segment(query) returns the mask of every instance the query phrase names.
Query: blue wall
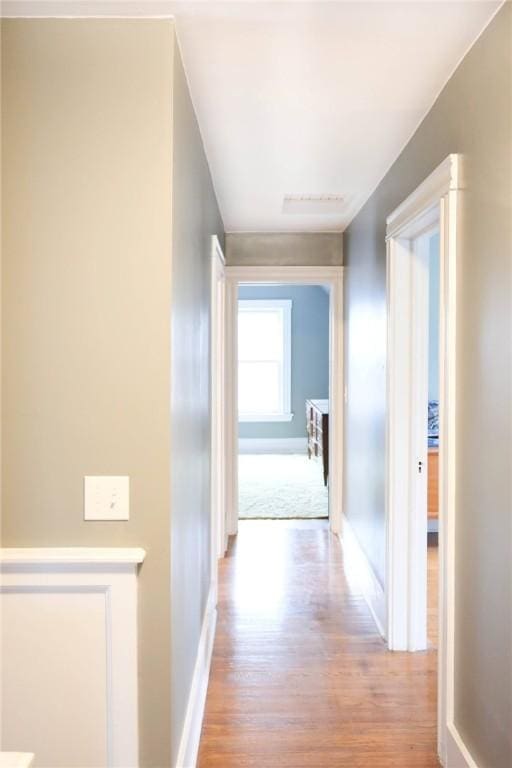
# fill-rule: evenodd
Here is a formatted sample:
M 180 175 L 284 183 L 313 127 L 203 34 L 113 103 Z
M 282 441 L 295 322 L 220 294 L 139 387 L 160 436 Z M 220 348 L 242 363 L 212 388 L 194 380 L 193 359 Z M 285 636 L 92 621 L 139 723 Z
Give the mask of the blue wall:
M 247 422 L 239 424 L 239 434 L 241 438 L 281 438 L 306 436 L 305 417 L 305 400 L 312 398 L 328 398 L 329 362 L 329 296 L 323 288 L 314 286 L 244 286 L 239 289 L 239 299 L 292 299 L 291 342 L 291 410 L 295 414 L 291 422 Z
M 439 400 L 439 332 L 440 290 L 439 239 L 439 235 L 435 234 L 430 241 L 429 266 L 429 368 L 428 372 L 429 382 L 428 386 L 429 400 Z

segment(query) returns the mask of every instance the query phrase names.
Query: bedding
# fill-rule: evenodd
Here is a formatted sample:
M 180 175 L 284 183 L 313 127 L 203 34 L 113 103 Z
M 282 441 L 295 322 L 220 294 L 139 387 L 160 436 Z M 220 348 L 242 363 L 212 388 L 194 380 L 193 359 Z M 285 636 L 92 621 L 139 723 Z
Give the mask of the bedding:
M 439 400 L 429 400 L 428 405 L 428 447 L 437 447 L 439 442 Z

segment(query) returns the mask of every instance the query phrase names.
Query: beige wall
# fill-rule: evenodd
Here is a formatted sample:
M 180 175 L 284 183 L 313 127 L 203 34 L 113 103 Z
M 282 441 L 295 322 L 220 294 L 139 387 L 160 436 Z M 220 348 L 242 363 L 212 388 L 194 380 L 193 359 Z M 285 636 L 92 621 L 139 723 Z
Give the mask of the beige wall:
M 176 47 L 173 99 L 174 110 L 172 320 L 171 399 L 171 583 L 172 627 L 172 748 L 174 764 L 178 750 L 199 642 L 199 638 L 210 585 L 210 335 L 211 236 L 217 234 L 223 246 L 223 227 L 197 123 L 179 53 Z
M 347 514 L 380 579 L 384 579 L 385 522 L 384 517 L 384 448 L 386 329 L 385 302 L 385 217 L 451 152 L 465 153 L 467 174 L 463 227 L 464 246 L 460 266 L 458 292 L 458 376 L 456 586 L 456 644 L 455 723 L 480 768 L 508 768 L 512 763 L 511 509 L 512 425 L 511 402 L 511 318 L 512 124 L 511 119 L 512 7 L 506 4 L 466 57 L 405 149 L 345 234 L 345 281 L 346 367 L 347 377 L 345 501 Z
M 334 266 L 343 264 L 342 235 L 335 233 L 289 234 L 272 233 L 268 234 L 255 233 L 241 234 L 235 233 L 226 235 L 226 261 L 228 265 L 243 265 L 247 266 L 260 265 L 299 266 Z
M 140 545 L 149 553 L 140 573 L 140 711 L 141 765 L 166 767 L 170 760 L 170 702 L 169 429 L 171 262 L 171 113 L 173 29 L 171 21 L 4 20 L 2 25 L 3 235 L 3 495 L 2 542 L 4 546 L 75 545 Z M 130 522 L 83 522 L 83 477 L 87 474 L 129 474 L 131 481 Z

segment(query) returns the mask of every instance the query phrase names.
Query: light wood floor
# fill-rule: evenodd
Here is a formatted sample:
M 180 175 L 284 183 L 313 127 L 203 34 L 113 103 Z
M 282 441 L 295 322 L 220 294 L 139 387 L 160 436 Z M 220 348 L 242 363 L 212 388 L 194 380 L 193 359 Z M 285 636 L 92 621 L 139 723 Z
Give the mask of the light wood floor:
M 439 764 L 436 758 L 436 651 L 410 654 L 388 652 L 376 631 L 362 596 L 351 589 L 344 575 L 342 553 L 338 540 L 329 533 L 324 522 L 245 521 L 220 568 L 219 618 L 198 764 L 200 768 L 410 768 L 430 768 Z
M 438 632 L 438 552 L 437 537 L 432 537 L 435 541 L 430 541 L 427 550 L 427 633 L 429 646 L 437 648 Z

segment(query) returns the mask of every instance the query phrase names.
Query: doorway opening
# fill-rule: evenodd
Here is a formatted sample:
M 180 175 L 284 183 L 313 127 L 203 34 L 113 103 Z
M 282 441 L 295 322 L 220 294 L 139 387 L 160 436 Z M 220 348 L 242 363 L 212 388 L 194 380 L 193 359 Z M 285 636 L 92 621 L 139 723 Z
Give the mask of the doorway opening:
M 455 592 L 454 587 L 454 538 L 456 519 L 455 469 L 456 433 L 456 289 L 457 267 L 461 247 L 459 220 L 464 186 L 461 155 L 450 155 L 431 174 L 387 219 L 387 303 L 388 325 L 386 518 L 387 522 L 386 637 L 390 650 L 421 651 L 428 648 L 428 596 L 435 607 L 434 590 L 427 591 L 428 576 L 426 540 L 428 536 L 428 465 L 430 459 L 431 503 L 438 498 L 438 608 L 437 612 L 438 724 L 438 753 L 442 763 L 461 761 L 461 743 L 453 719 L 454 631 Z M 435 248 L 437 232 L 439 240 L 439 333 L 431 335 L 439 340 L 438 406 L 429 408 L 428 350 L 429 338 L 429 270 L 431 249 Z M 437 461 L 438 494 L 433 489 Z M 437 440 L 428 443 L 429 426 Z M 434 516 L 431 509 L 430 526 L 434 527 Z
M 327 519 L 332 532 L 338 533 L 341 519 L 342 439 L 342 267 L 253 267 L 226 267 L 226 385 L 225 389 L 226 459 L 226 531 L 229 536 L 237 533 L 239 519 Z M 314 430 L 307 426 L 312 405 L 324 410 L 329 425 L 323 429 L 321 412 Z
M 416 541 L 414 569 L 418 575 L 415 582 L 411 580 L 411 586 L 415 589 L 413 622 L 408 640 L 408 650 L 436 650 L 437 644 L 439 509 L 439 404 L 440 400 L 439 385 L 440 298 L 439 283 L 439 226 L 436 220 L 433 226 L 410 238 L 411 267 L 410 278 L 411 297 L 410 372 L 410 396 L 409 453 L 413 464 L 410 485 L 410 534 Z
M 439 306 L 440 296 L 439 275 L 439 229 L 424 236 L 426 240 L 423 246 L 426 252 L 428 278 L 428 297 L 427 394 L 428 399 L 427 412 L 427 428 L 426 441 L 427 445 L 426 480 L 427 551 L 427 628 L 427 647 L 436 649 L 438 637 L 438 592 L 439 542 L 439 360 L 439 321 L 440 317 Z
M 329 290 L 327 286 L 303 285 L 265 285 L 243 284 L 238 289 L 238 415 L 239 424 L 238 487 L 238 516 L 240 520 L 328 519 L 329 348 Z

